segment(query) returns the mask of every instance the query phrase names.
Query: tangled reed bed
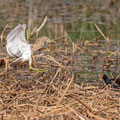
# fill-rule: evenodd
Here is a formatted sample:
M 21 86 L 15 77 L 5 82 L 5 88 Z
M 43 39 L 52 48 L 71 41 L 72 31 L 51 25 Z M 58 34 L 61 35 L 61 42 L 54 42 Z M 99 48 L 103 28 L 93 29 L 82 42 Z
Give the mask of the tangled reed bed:
M 34 71 L 29 70 L 26 64 L 15 66 L 11 66 L 8 71 L 1 74 L 0 79 L 0 119 L 3 120 L 33 120 L 31 119 L 38 120 L 42 119 L 45 120 L 102 120 L 119 120 L 120 116 L 120 95 L 119 91 L 115 91 L 108 87 L 102 88 L 98 86 L 86 85 L 78 85 L 74 83 L 77 77 L 74 73 L 75 71 L 79 71 L 81 66 L 77 66 L 77 62 L 78 58 L 76 56 L 80 55 L 83 50 L 73 43 L 69 41 L 63 40 L 62 42 L 58 42 L 53 45 L 48 45 L 43 51 L 37 49 L 32 57 L 34 58 L 33 65 L 38 68 L 43 69 L 43 71 L 38 70 L 37 72 L 33 70 Z M 6 66 L 1 66 L 2 71 Z M 39 49 L 44 46 L 39 47 Z
M 96 119 L 97 120 L 111 120 L 109 119 L 119 120 L 120 105 L 119 96 L 120 96 L 119 92 L 112 91 L 109 89 L 101 89 L 97 87 L 81 87 L 73 83 L 74 78 L 66 78 L 65 82 L 60 80 L 55 83 L 50 84 L 44 83 L 42 82 L 45 82 L 45 78 L 38 79 L 18 81 L 15 82 L 15 80 L 9 79 L 6 82 L 6 87 L 1 87 L 0 93 L 1 95 L 1 102 L 0 106 L 1 112 L 1 119 L 6 120 L 11 118 L 12 119 L 20 120 L 29 119 L 60 119 L 77 119 L 84 120 L 88 119 L 92 120 Z

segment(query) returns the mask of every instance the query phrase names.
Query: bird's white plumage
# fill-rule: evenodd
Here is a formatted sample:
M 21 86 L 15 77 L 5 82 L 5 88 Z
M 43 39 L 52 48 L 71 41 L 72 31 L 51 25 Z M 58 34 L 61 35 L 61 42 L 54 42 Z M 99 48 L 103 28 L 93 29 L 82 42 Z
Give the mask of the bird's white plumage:
M 24 24 L 22 25 L 20 24 L 16 26 L 7 36 L 7 43 L 6 47 L 7 51 L 10 56 L 16 56 L 20 58 L 17 60 L 20 60 L 21 58 L 22 62 L 23 62 L 28 60 L 29 62 L 30 67 L 31 65 L 32 60 L 31 57 L 31 53 L 30 44 L 28 44 L 25 37 L 25 33 L 26 25 Z M 17 61 L 16 59 L 15 61 Z

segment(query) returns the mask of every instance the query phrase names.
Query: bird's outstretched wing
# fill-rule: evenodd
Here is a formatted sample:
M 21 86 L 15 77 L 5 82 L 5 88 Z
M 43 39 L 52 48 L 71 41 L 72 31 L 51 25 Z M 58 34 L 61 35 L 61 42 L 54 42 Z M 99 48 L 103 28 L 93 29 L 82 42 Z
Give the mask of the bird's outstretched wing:
M 24 23 L 23 25 L 19 24 L 7 35 L 7 42 L 11 41 L 12 40 L 13 40 L 16 35 L 22 32 L 23 40 L 26 41 L 25 37 L 25 33 L 26 25 Z
M 25 47 L 29 46 L 29 45 L 26 40 L 25 36 L 25 32 L 26 26 L 25 24 L 22 25 L 20 24 L 18 25 L 8 34 L 7 39 L 7 46 L 6 44 L 7 51 L 10 56 L 16 56 L 21 57 L 21 56 L 23 53 L 23 45 L 24 47 L 27 46 Z

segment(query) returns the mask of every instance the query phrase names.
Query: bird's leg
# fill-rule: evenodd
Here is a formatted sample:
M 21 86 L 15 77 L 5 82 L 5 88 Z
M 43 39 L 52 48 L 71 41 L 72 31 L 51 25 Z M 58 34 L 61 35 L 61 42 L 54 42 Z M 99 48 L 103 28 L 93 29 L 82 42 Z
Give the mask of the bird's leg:
M 33 68 L 32 65 L 32 57 L 29 61 L 29 69 L 36 72 L 37 73 L 42 72 L 46 72 L 46 70 L 44 69 Z M 33 59 L 34 61 L 34 58 Z
M 46 72 L 48 70 L 42 69 L 34 68 L 31 66 L 30 65 L 29 69 L 36 72 L 37 73 L 42 72 Z

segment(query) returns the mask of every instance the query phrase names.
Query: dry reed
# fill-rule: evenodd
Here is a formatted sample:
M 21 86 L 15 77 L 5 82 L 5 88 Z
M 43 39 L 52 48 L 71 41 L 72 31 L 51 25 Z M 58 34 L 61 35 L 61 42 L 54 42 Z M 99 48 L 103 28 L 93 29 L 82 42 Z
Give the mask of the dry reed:
M 39 120 L 39 119 L 46 120 L 53 120 L 51 119 L 58 120 L 79 120 L 77 119 L 84 120 L 119 120 L 120 116 L 120 95 L 119 91 L 112 91 L 110 87 L 101 88 L 98 86 L 92 86 L 90 83 L 88 87 L 85 83 L 83 86 L 75 84 L 76 77 L 73 72 L 81 70 L 81 66 L 78 67 L 74 66 L 76 59 L 76 53 L 85 51 L 74 43 L 70 42 L 66 45 L 65 41 L 59 42 L 57 40 L 57 43 L 52 45 L 53 48 L 49 47 L 51 46 L 49 43 L 42 51 L 41 48 L 45 45 L 41 43 L 38 50 L 33 45 L 34 51 L 33 56 L 36 60 L 37 67 L 40 68 L 45 69 L 48 71 L 41 72 L 29 71 L 27 64 L 19 65 L 15 67 L 11 66 L 9 70 L 0 76 L 0 116 L 1 120 L 26 120 L 30 119 L 30 120 L 34 119 Z M 5 68 L 5 65 L 0 68 L 3 69 Z M 65 50 L 67 46 L 68 51 Z

